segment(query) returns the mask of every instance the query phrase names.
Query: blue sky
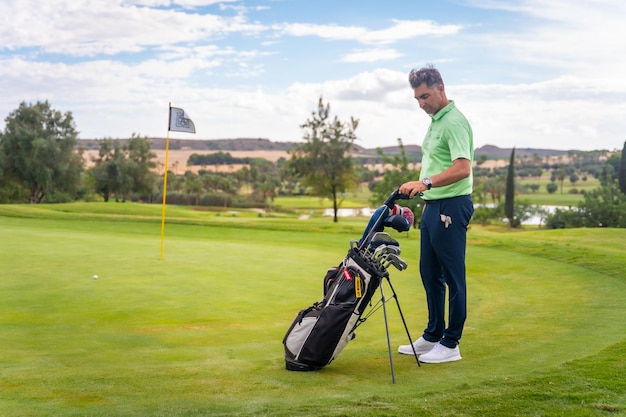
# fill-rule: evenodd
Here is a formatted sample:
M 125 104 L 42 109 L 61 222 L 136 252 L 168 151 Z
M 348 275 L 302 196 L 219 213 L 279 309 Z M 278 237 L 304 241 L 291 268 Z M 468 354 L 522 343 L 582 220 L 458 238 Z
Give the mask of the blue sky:
M 23 102 L 49 101 L 54 109 L 72 112 L 81 138 L 126 138 L 135 133 L 152 137 L 167 136 L 168 103 L 185 109 L 196 125 L 197 134 L 171 132 L 169 137 L 190 139 L 265 138 L 275 141 L 300 141 L 303 133 L 299 126 L 310 117 L 320 96 L 331 105 L 331 113 L 346 121 L 352 116 L 360 120 L 357 144 L 368 148 L 395 145 L 400 137 L 404 144 L 420 144 L 430 120 L 417 106 L 406 78 L 411 69 L 431 62 L 442 72 L 448 95 L 467 116 L 474 130 L 475 146 L 593 150 L 598 149 L 621 150 L 626 137 L 626 42 L 620 34 L 626 18 L 626 3 L 618 0 L 449 0 L 445 1 L 303 0 L 57 0 L 53 2 L 22 0 L 0 2 L 0 110 L 2 121 Z

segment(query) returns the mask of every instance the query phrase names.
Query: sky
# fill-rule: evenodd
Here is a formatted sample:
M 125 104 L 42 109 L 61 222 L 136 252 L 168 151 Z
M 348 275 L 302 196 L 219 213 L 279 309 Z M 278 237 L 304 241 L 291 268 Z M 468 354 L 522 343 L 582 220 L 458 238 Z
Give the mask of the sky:
M 448 98 L 465 114 L 473 129 L 475 147 L 487 146 L 571 150 L 621 150 L 626 139 L 626 37 L 620 35 L 626 22 L 626 2 L 619 0 L 245 0 L 0 0 L 0 129 L 4 131 L 4 121 L 22 102 L 33 104 L 47 100 L 55 111 L 71 112 L 81 139 L 128 138 L 132 135 L 193 139 L 265 138 L 274 141 L 302 141 L 305 131 L 300 127 L 316 112 L 319 99 L 330 106 L 330 115 L 348 123 L 351 117 L 359 119 L 356 144 L 368 148 L 395 146 L 400 138 L 404 145 L 420 145 L 431 120 L 419 107 L 408 83 L 409 70 L 432 64 L 442 72 Z M 184 109 L 196 126 L 196 134 L 168 131 L 169 104 Z

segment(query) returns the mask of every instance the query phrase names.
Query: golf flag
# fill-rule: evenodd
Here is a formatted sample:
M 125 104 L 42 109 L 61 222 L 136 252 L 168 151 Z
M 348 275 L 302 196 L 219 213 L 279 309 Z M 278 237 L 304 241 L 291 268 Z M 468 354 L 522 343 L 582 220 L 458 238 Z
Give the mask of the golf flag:
M 175 131 L 192 133 L 196 133 L 195 126 L 193 122 L 183 109 L 174 107 L 170 107 L 169 127 L 169 131 Z
M 165 161 L 164 168 L 163 191 L 162 209 L 161 228 L 160 260 L 163 260 L 164 233 L 165 227 L 166 196 L 167 194 L 167 176 L 169 168 L 169 131 L 175 131 L 191 133 L 196 133 L 194 123 L 185 112 L 182 108 L 171 107 L 171 102 L 169 105 L 169 118 L 168 129 L 165 146 Z

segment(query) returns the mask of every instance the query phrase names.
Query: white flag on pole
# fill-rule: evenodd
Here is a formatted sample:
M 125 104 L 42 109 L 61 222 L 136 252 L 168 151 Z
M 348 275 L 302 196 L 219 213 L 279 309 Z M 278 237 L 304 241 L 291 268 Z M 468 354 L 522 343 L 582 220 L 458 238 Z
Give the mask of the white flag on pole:
M 193 122 L 185 112 L 182 108 L 170 107 L 169 131 L 175 131 L 192 133 L 196 133 L 195 126 Z

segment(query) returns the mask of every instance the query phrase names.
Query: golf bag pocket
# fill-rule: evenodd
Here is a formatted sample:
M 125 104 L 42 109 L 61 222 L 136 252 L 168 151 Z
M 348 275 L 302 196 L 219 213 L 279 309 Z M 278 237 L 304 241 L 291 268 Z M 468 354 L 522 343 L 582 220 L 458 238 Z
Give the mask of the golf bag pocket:
M 353 267 L 347 267 L 340 270 L 335 279 L 330 285 L 326 294 L 325 294 L 327 304 L 332 305 L 354 305 L 358 299 L 362 298 L 363 293 L 363 289 L 366 285 L 359 271 Z
M 298 356 L 299 361 L 321 368 L 331 362 L 339 345 L 342 349 L 349 340 L 341 340 L 346 337 L 346 330 L 354 313 L 350 306 L 327 305 L 320 313 L 315 324 L 311 329 L 306 342 L 302 346 Z
M 305 371 L 318 370 L 332 361 L 336 355 L 348 342 L 354 336 L 350 330 L 357 318 L 351 306 L 327 305 L 322 308 L 317 303 L 312 306 L 300 312 L 288 330 L 283 340 L 285 352 L 286 370 Z
M 329 288 L 331 288 L 335 282 L 340 276 L 341 270 L 341 264 L 337 267 L 333 267 L 328 269 L 324 278 L 323 283 L 323 294 L 325 298 Z
M 298 360 L 301 351 L 317 322 L 321 311 L 322 311 L 318 303 L 315 303 L 314 305 L 300 311 L 288 330 L 283 339 L 285 354 L 286 370 L 303 371 L 317 370 L 322 367 L 312 364 L 302 362 Z

